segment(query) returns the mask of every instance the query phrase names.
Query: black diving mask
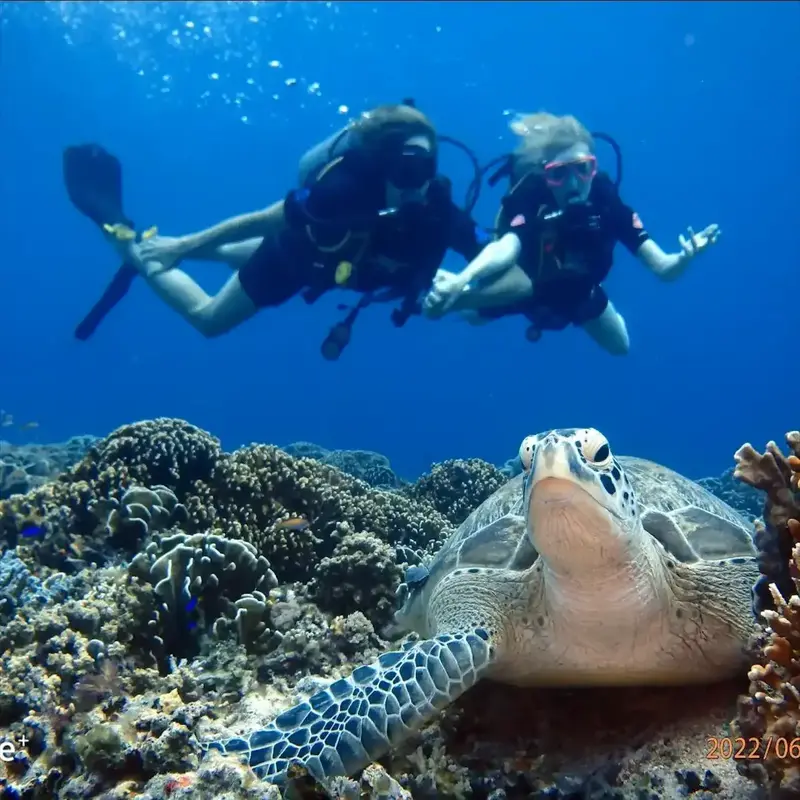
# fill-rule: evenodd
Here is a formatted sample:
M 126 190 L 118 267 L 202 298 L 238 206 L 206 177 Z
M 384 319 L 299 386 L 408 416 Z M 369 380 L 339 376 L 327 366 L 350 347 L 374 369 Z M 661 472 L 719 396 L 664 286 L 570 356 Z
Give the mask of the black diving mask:
M 387 181 L 401 190 L 413 190 L 421 188 L 436 176 L 436 155 L 430 150 L 418 145 L 409 144 L 403 146 L 397 151 L 386 156 L 385 176 Z

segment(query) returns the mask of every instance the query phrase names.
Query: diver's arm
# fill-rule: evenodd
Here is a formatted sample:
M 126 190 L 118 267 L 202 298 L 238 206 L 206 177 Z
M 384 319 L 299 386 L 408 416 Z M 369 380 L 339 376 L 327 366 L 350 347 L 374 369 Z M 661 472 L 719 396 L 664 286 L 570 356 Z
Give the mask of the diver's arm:
M 213 254 L 219 247 L 257 238 L 262 238 L 275 233 L 283 218 L 283 201 L 279 201 L 265 209 L 233 217 L 200 232 L 180 237 L 180 251 L 182 259 L 190 258 L 202 260 L 226 260 L 215 258 Z
M 515 265 L 520 253 L 521 245 L 519 237 L 514 233 L 509 232 L 497 240 L 489 243 L 483 249 L 458 276 L 459 282 L 465 286 L 474 282 L 481 283 L 490 281 L 502 275 Z
M 674 280 L 681 276 L 691 260 L 685 252 L 675 253 L 665 253 L 654 240 L 648 239 L 641 244 L 636 252 L 637 258 L 660 279 L 666 281 Z

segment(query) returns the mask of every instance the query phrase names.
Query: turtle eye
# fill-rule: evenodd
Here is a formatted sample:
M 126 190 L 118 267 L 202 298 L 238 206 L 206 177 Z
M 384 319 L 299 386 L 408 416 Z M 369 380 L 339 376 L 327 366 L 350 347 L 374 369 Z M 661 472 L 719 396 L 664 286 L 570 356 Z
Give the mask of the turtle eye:
M 530 470 L 535 452 L 536 436 L 528 436 L 521 443 L 519 451 L 519 457 L 522 463 L 523 469 L 526 472 Z
M 594 464 L 601 467 L 606 466 L 611 462 L 612 458 L 610 447 L 606 439 L 600 433 L 595 433 L 584 445 L 583 451 L 586 458 Z

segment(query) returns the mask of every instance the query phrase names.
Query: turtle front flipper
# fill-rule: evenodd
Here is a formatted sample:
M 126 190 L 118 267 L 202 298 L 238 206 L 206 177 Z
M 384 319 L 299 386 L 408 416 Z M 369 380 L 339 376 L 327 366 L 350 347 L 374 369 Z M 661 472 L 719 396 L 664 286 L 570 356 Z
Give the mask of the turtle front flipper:
M 284 782 L 290 763 L 299 762 L 318 780 L 352 775 L 399 744 L 478 681 L 492 662 L 494 647 L 486 630 L 477 628 L 469 632 L 443 635 L 405 645 L 402 650 L 385 653 L 374 664 L 357 667 L 348 678 L 338 680 L 300 704 L 282 713 L 267 727 L 245 736 L 204 744 L 203 749 L 241 756 L 259 777 L 279 784 Z

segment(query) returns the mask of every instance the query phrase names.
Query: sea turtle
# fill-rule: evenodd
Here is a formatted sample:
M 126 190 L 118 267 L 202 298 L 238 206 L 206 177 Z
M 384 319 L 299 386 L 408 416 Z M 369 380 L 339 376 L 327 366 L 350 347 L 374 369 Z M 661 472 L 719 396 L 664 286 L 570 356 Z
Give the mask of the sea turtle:
M 521 686 L 658 685 L 712 682 L 741 673 L 746 667 L 745 643 L 757 626 L 751 603 L 752 589 L 759 575 L 751 525 L 734 510 L 700 486 L 663 466 L 633 457 L 614 457 L 606 438 L 595 429 L 562 429 L 527 437 L 519 449 L 525 472 L 509 481 L 469 516 L 427 567 L 413 566 L 399 590 L 398 624 L 421 635 L 331 685 L 278 716 L 266 729 L 203 746 L 242 757 L 262 777 L 281 784 L 291 761 L 299 761 L 318 778 L 352 774 L 405 739 L 483 677 Z

